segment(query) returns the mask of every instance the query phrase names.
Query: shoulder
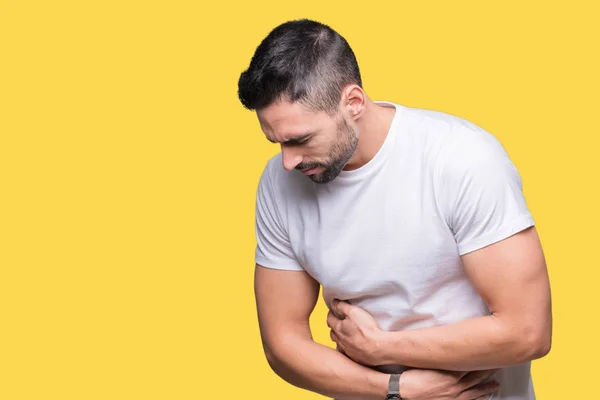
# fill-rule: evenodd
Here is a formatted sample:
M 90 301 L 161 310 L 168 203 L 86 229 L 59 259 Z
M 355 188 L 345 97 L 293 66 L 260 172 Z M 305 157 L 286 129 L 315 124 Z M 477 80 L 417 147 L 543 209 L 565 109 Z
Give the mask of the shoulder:
M 436 191 L 441 197 L 440 202 L 449 201 L 453 203 L 467 201 L 469 196 L 473 202 L 471 206 L 486 196 L 499 197 L 495 199 L 489 199 L 491 203 L 505 197 L 505 191 L 510 189 L 511 193 L 518 193 L 522 186 L 520 174 L 504 147 L 495 135 L 483 128 L 465 119 L 453 116 L 442 116 L 443 121 L 451 121 L 453 128 L 439 140 L 442 144 L 433 163 L 433 180 Z
M 464 118 L 454 115 L 437 111 L 413 108 L 408 110 L 408 125 L 413 127 L 411 136 L 419 138 L 412 140 L 411 144 L 423 147 L 423 156 L 427 162 L 421 164 L 427 166 L 432 178 L 433 187 L 440 202 L 453 200 L 469 190 L 491 190 L 498 186 L 509 184 L 517 187 L 522 183 L 518 172 L 498 138 L 486 129 Z
M 463 128 L 467 129 L 476 130 L 481 128 L 472 122 L 459 116 L 446 112 L 439 111 L 431 109 L 408 107 L 404 107 L 404 116 L 411 127 L 425 127 L 429 128 L 436 127 L 443 131 Z
M 499 144 L 496 138 L 484 128 L 465 118 L 448 113 L 434 110 L 415 108 L 406 108 L 406 122 L 409 128 L 420 130 L 425 130 L 430 134 L 439 136 L 438 139 L 446 139 L 448 145 L 471 141 L 474 146 L 480 145 L 484 147 L 488 145 L 496 146 Z
M 402 140 L 399 145 L 411 147 L 411 151 L 415 151 L 423 156 L 436 175 L 442 172 L 446 173 L 461 168 L 469 168 L 480 163 L 507 157 L 505 149 L 494 135 L 482 127 L 462 117 L 447 113 L 434 110 L 404 107 L 404 120 L 402 136 L 408 140 Z
M 409 115 L 408 122 L 420 126 L 428 140 L 436 145 L 435 162 L 439 168 L 450 167 L 471 166 L 475 164 L 495 161 L 508 158 L 507 152 L 496 136 L 481 126 L 467 119 L 451 114 L 433 110 L 410 108 L 408 113 Z

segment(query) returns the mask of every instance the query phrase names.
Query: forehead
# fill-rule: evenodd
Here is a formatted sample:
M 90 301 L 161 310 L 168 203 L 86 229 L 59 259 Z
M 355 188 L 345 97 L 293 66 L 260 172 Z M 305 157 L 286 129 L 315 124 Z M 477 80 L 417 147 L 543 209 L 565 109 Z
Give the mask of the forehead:
M 310 133 L 328 126 L 332 121 L 331 117 L 326 113 L 322 111 L 313 111 L 298 102 L 293 103 L 285 100 L 280 100 L 260 110 L 257 110 L 257 115 L 262 129 L 265 133 L 278 141 L 282 141 L 289 137 Z

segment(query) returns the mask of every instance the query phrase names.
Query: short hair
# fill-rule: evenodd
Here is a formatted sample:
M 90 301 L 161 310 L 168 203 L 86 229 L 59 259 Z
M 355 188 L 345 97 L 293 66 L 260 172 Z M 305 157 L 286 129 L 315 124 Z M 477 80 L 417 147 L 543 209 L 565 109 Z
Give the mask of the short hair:
M 330 27 L 321 23 L 306 19 L 285 22 L 273 29 L 257 48 L 247 70 L 241 74 L 238 84 L 238 95 L 242 104 L 249 110 L 259 110 L 281 99 L 293 102 L 298 101 L 315 111 L 324 111 L 330 113 L 336 110 L 340 101 L 343 88 L 350 83 L 362 87 L 360 72 L 354 53 L 345 39 Z

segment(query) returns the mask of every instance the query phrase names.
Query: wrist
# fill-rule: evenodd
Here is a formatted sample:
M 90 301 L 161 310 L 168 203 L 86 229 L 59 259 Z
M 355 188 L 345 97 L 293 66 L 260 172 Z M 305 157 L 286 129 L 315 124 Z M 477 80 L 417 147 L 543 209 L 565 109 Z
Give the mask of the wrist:
M 399 389 L 400 395 L 402 400 L 410 400 L 410 396 L 409 398 L 410 393 L 407 393 L 407 380 L 410 380 L 410 376 L 405 373 L 400 374 Z
M 391 332 L 384 331 L 380 331 L 375 341 L 376 345 L 374 350 L 372 354 L 374 361 L 373 365 L 382 365 L 397 364 L 392 354 L 394 348 L 393 341 L 393 337 Z
M 390 375 L 388 385 L 388 393 L 385 399 L 388 400 L 403 400 L 401 396 L 400 389 L 400 380 L 401 374 L 402 373 L 398 374 L 395 373 Z
M 379 400 L 384 399 L 387 395 L 388 391 L 389 379 L 389 374 L 374 371 L 374 372 L 369 379 L 371 384 L 373 396 L 373 400 Z
M 410 400 L 423 397 L 423 394 L 429 393 L 430 389 L 431 383 L 422 379 L 422 370 L 409 368 L 402 373 L 400 377 L 399 390 L 403 400 Z

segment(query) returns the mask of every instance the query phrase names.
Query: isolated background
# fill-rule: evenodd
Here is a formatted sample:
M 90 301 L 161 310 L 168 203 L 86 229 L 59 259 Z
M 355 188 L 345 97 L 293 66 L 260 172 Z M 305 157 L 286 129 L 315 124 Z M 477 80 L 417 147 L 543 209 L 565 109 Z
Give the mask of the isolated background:
M 256 320 L 252 287 L 254 240 L 254 199 L 257 180 L 268 158 L 279 151 L 262 136 L 254 114 L 242 108 L 237 99 L 237 81 L 261 39 L 274 27 L 285 20 L 307 17 L 325 22 L 345 36 L 356 53 L 370 98 L 451 113 L 473 121 L 497 136 L 522 174 L 525 194 L 542 239 L 551 276 L 554 306 L 554 346 L 550 355 L 532 365 L 539 400 L 591 398 L 596 391 L 600 330 L 597 323 L 599 263 L 598 258 L 599 113 L 598 10 L 588 1 L 504 1 L 285 2 L 113 1 L 0 1 L 0 337 L 0 399 L 317 399 L 321 397 L 292 387 L 272 373 L 263 357 Z M 317 340 L 330 345 L 322 302 L 311 320 Z

